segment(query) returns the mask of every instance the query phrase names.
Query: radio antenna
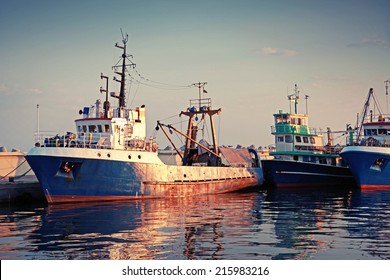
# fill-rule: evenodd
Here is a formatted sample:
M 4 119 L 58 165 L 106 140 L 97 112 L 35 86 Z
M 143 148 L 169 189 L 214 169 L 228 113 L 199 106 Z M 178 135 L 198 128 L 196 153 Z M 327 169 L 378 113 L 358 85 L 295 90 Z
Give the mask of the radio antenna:
M 387 114 L 389 113 L 388 106 L 388 89 L 390 81 L 390 79 L 388 79 L 383 83 L 385 83 L 386 95 L 387 110 Z
M 121 33 L 122 37 L 122 41 L 125 45 L 128 41 L 128 35 L 126 32 L 126 39 L 123 33 L 122 28 L 120 28 Z

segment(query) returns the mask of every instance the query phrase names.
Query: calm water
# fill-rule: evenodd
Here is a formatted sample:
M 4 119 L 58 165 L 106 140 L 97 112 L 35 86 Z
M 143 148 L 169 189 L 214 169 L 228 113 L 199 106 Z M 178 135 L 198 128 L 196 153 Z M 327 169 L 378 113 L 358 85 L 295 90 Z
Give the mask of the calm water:
M 265 190 L 260 192 L 240 193 L 184 199 L 160 199 L 119 203 L 59 205 L 50 206 L 39 204 L 24 206 L 0 205 L 0 259 L 153 259 L 332 259 L 390 259 L 390 191 L 377 191 L 363 192 L 359 191 L 311 190 Z

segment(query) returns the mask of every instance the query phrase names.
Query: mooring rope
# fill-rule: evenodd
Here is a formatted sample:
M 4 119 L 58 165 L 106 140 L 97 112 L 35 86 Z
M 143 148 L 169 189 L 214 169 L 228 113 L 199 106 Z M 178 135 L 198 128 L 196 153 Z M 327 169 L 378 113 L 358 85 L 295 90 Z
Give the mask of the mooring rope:
M 0 180 L 3 180 L 4 179 L 9 175 L 17 170 L 20 166 L 26 162 L 26 159 L 24 159 L 24 161 L 18 165 L 15 169 L 11 171 L 7 174 L 1 177 Z M 31 169 L 31 167 L 28 171 L 21 175 L 16 178 L 20 178 L 26 175 Z

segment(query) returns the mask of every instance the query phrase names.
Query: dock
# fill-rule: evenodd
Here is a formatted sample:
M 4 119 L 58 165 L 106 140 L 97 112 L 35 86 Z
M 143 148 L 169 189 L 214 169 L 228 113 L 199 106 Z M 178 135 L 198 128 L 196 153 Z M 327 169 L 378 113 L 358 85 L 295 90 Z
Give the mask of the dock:
M 24 176 L 24 177 L 17 179 L 10 178 L 9 180 L 0 180 L 0 203 L 21 203 L 26 202 L 45 201 L 45 197 L 38 181 L 35 176 Z

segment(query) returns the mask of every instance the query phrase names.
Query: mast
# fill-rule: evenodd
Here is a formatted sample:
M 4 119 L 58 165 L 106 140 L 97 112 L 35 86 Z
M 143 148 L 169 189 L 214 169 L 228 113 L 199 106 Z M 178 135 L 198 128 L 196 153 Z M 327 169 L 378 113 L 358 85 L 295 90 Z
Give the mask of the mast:
M 306 105 L 306 115 L 308 115 L 308 101 L 309 95 L 305 95 Z
M 118 43 L 114 44 L 116 45 L 114 46 L 123 50 L 122 57 L 122 63 L 121 72 L 114 72 L 122 77 L 121 78 L 120 80 L 119 80 L 114 77 L 114 80 L 120 83 L 119 103 L 119 109 L 121 109 L 121 110 L 125 108 L 125 86 L 126 78 L 125 74 L 126 60 L 126 45 L 128 40 L 128 36 L 126 33 L 126 38 L 123 37 L 122 42 L 123 42 L 123 46 L 118 45 Z
M 191 148 L 194 148 L 195 144 L 200 144 L 196 140 L 197 129 L 198 131 L 197 125 L 194 124 L 194 120 L 198 120 L 197 115 L 199 114 L 203 116 L 207 114 L 209 116 L 212 135 L 213 146 L 213 150 L 209 152 L 219 158 L 219 153 L 218 144 L 216 136 L 213 118 L 214 114 L 220 114 L 221 110 L 222 109 L 214 110 L 211 107 L 211 98 L 206 98 L 202 99 L 202 93 L 208 93 L 203 87 L 208 83 L 204 82 L 200 82 L 192 85 L 199 88 L 199 96 L 197 100 L 191 100 L 196 102 L 194 107 L 191 101 L 190 108 L 186 111 L 182 111 L 179 116 L 184 115 L 189 117 L 187 130 L 186 139 L 185 149 L 183 157 L 183 163 L 187 164 L 186 160 L 189 160 Z
M 290 113 L 292 113 L 291 110 L 291 103 L 295 104 L 294 105 L 294 114 L 298 114 L 298 106 L 299 92 L 297 84 L 295 84 L 294 93 L 290 95 L 288 95 L 288 99 L 290 100 Z
M 202 97 L 201 93 L 204 92 L 202 93 L 207 93 L 207 92 L 204 88 L 205 85 L 207 85 L 207 82 L 200 82 L 192 84 L 193 86 L 198 87 L 199 91 L 199 99 L 198 97 L 199 103 L 199 108 L 201 108 L 201 101 Z M 202 92 L 201 90 L 202 88 Z
M 37 142 L 40 142 L 41 141 L 40 136 L 40 122 L 39 109 L 39 105 L 38 103 L 36 109 L 37 107 L 37 131 L 36 138 Z
M 104 110 L 104 118 L 108 118 L 108 113 L 110 105 L 108 99 L 108 77 L 104 75 L 101 72 L 101 79 L 105 79 L 106 81 L 106 87 L 104 90 L 101 86 L 100 91 L 101 93 L 105 92 L 106 96 L 105 101 L 103 104 Z
M 111 96 L 119 99 L 119 117 L 124 117 L 124 111 L 126 107 L 125 101 L 126 93 L 125 84 L 126 86 L 126 66 L 135 67 L 135 64 L 131 62 L 130 64 L 126 65 L 126 58 L 130 57 L 126 54 L 126 47 L 128 40 L 128 35 L 127 33 L 124 37 L 122 32 L 122 41 L 123 45 L 122 46 L 117 43 L 115 44 L 115 48 L 116 47 L 123 50 L 122 57 L 121 55 L 122 65 L 120 66 L 115 66 L 113 67 L 115 70 L 120 67 L 121 67 L 121 71 L 119 72 L 115 71 L 115 75 L 116 74 L 120 75 L 120 79 L 115 78 L 114 76 L 114 81 L 116 81 L 120 83 L 120 91 L 119 96 L 115 95 L 116 94 L 111 94 Z
M 387 115 L 389 113 L 388 102 L 388 88 L 390 81 L 390 79 L 386 79 L 388 80 L 384 81 L 385 85 L 386 93 L 386 97 L 387 113 L 386 111 Z

